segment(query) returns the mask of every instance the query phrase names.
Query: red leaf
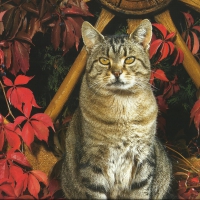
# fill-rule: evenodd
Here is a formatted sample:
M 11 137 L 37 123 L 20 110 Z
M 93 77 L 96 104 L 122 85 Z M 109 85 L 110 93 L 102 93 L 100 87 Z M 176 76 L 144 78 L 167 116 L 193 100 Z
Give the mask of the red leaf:
M 169 46 L 170 52 L 170 56 L 174 51 L 175 47 L 173 43 L 170 41 L 167 42 L 167 43 Z
M 3 21 L 3 17 L 6 12 L 8 11 L 6 10 L 1 12 L 0 13 L 0 21 Z
M 190 119 L 191 117 L 193 119 L 196 113 L 200 108 L 200 99 L 196 101 L 191 111 Z
M 177 53 L 174 61 L 172 65 L 177 65 L 183 62 L 184 58 L 184 55 L 181 49 L 178 48 L 177 51 Z
M 60 25 L 61 23 L 61 19 L 59 18 L 55 23 L 54 27 L 52 28 L 51 39 L 51 43 L 52 43 L 55 50 L 57 50 L 59 46 L 60 42 L 61 27 Z
M 23 75 L 18 75 L 15 80 L 14 83 L 14 85 L 17 85 L 15 86 L 19 85 L 23 85 L 28 83 L 34 76 L 30 77 Z
M 33 129 L 36 136 L 39 140 L 44 140 L 47 144 L 49 134 L 49 130 L 48 129 L 44 124 L 39 121 L 33 120 L 31 120 L 31 124 Z
M 14 130 L 12 130 L 6 129 L 5 132 L 6 138 L 10 146 L 15 149 L 19 149 L 20 145 L 21 145 L 21 141 L 19 136 L 16 134 Z
M 14 199 L 15 196 L 14 189 L 13 188 L 10 184 L 6 183 L 0 186 L 0 191 L 2 191 L 8 196 L 13 198 L 14 200 L 15 198 Z
M 50 179 L 49 187 L 49 191 L 51 196 L 53 196 L 57 191 L 61 189 L 58 181 L 59 180 L 53 179 L 51 181 Z
M 4 64 L 4 53 L 0 48 L 0 65 Z
M 198 110 L 199 111 L 195 113 L 194 119 L 194 123 L 197 130 L 199 132 L 200 118 L 200 111 Z
M 190 188 L 188 191 L 182 194 L 181 195 L 182 198 L 185 199 L 196 199 L 197 195 L 198 197 L 198 193 L 194 188 Z
M 24 75 L 20 75 L 18 76 L 17 76 L 14 82 L 16 84 L 12 85 L 11 84 L 11 82 L 9 82 L 9 79 L 5 79 L 6 83 L 10 86 L 12 86 L 7 92 L 6 95 L 11 104 L 16 108 L 22 112 L 24 111 L 22 109 L 23 103 L 26 104 L 25 106 L 27 113 L 26 111 L 26 116 L 29 117 L 27 114 L 28 112 L 30 116 L 31 106 L 38 107 L 39 109 L 39 107 L 36 102 L 32 92 L 30 89 L 24 87 L 20 87 L 17 85 L 20 85 L 28 83 L 33 77 L 28 77 Z
M 173 37 L 177 34 L 174 32 L 172 32 L 166 36 L 165 40 L 171 40 L 169 39 L 175 38 Z
M 23 140 L 30 149 L 32 147 L 30 146 L 31 144 L 34 140 L 34 131 L 30 123 L 28 122 L 26 122 L 22 129 L 22 138 Z
M 11 65 L 11 45 L 9 45 L 9 47 L 4 49 L 5 63 L 7 69 L 9 69 Z
M 33 170 L 29 173 L 32 173 L 38 180 L 39 181 L 43 183 L 47 186 L 48 184 L 48 179 L 47 175 L 43 172 L 39 170 Z
M 65 24 L 66 28 L 63 34 L 63 48 L 62 48 L 64 52 L 64 54 L 68 52 L 71 47 L 75 44 L 75 36 L 73 32 L 73 28 L 71 24 L 70 24 L 68 20 L 65 20 Z
M 75 41 L 76 45 L 76 49 L 78 50 L 79 40 L 81 36 L 81 26 L 83 22 L 83 19 L 81 24 L 80 21 L 82 20 L 78 20 L 78 24 L 76 18 L 68 17 L 67 18 L 71 23 L 74 28 L 75 39 L 76 43 Z M 82 19 L 81 17 L 80 19 Z
M 157 53 L 158 49 L 163 42 L 161 39 L 159 39 L 155 40 L 152 44 L 151 42 L 150 49 L 150 53 L 149 51 L 150 57 L 150 59 Z
M 14 191 L 16 196 L 19 197 L 21 194 L 22 196 L 22 194 L 24 190 L 24 181 L 26 177 L 23 172 L 21 168 L 16 166 L 11 166 L 10 169 L 10 174 L 13 178 L 15 182 Z
M 200 31 L 200 26 L 193 26 L 192 28 L 198 31 L 199 33 Z
M 198 52 L 199 48 L 199 40 L 196 34 L 197 33 L 195 33 L 191 31 L 193 37 L 193 41 L 192 54 L 196 54 Z
M 30 173 L 28 179 L 28 190 L 32 196 L 33 195 L 37 200 L 38 198 L 38 194 L 40 190 L 40 185 L 38 181 L 35 176 Z
M 20 70 L 24 73 L 26 73 L 28 71 L 29 67 L 29 60 L 30 44 L 26 43 L 23 43 L 16 40 L 14 40 L 12 47 L 12 57 L 13 61 L 12 63 L 13 65 L 11 71 L 12 74 L 16 75 L 19 71 Z
M 191 38 L 189 34 L 187 36 L 186 43 L 190 51 L 191 51 L 192 47 L 191 40 Z
M 3 78 L 3 81 L 6 86 L 13 86 L 13 82 L 5 76 L 1 77 Z
M 168 106 L 165 99 L 164 99 L 163 95 L 160 95 L 156 97 L 159 109 L 161 111 L 164 113 L 167 111 L 168 107 Z
M 155 23 L 153 24 L 152 25 L 158 29 L 161 33 L 163 35 L 163 39 L 165 39 L 167 35 L 167 30 L 164 25 Z
M 45 126 L 50 127 L 55 131 L 54 128 L 52 120 L 47 114 L 43 113 L 38 113 L 34 115 L 30 118 L 33 119 L 34 119 L 42 122 Z
M 24 166 L 31 167 L 31 166 L 24 154 L 23 154 L 20 152 L 15 152 L 15 151 L 14 149 L 10 149 L 7 153 L 7 159 L 12 160 Z
M 15 118 L 15 123 L 14 121 L 15 126 L 19 125 L 28 118 L 24 117 L 25 116 L 17 116 L 19 117 Z
M 9 175 L 9 169 L 7 163 L 7 161 L 5 160 L 0 160 L 0 173 L 1 171 L 0 176 L 0 180 L 4 178 L 8 179 Z
M 4 144 L 4 134 L 3 129 L 4 128 L 0 127 L 0 151 L 2 151 Z
M 182 12 L 185 17 L 187 25 L 187 28 L 189 28 L 194 24 L 194 20 L 191 14 L 183 12 Z
M 154 73 L 154 77 L 163 81 L 167 81 L 168 82 L 169 81 L 166 76 L 163 70 L 159 69 L 156 70 L 152 73 Z
M 161 49 L 161 55 L 158 60 L 157 62 L 159 62 L 166 58 L 169 54 L 170 51 L 169 46 L 166 42 L 164 42 Z

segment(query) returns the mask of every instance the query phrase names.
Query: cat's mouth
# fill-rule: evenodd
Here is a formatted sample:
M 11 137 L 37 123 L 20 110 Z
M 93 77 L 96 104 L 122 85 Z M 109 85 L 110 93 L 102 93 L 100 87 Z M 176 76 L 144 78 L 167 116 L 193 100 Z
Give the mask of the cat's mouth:
M 124 82 L 118 79 L 113 82 L 108 84 L 108 86 L 113 86 L 117 87 L 124 86 L 126 84 Z

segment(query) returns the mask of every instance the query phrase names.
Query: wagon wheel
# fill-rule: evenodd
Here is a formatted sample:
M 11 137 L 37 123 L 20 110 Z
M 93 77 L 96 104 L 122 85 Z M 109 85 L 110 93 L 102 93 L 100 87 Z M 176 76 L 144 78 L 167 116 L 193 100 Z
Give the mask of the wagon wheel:
M 183 64 L 186 70 L 192 79 L 194 83 L 199 90 L 200 86 L 200 67 L 198 63 L 195 59 L 178 32 L 172 20 L 168 9 L 167 8 L 172 0 L 98 0 L 102 5 L 103 7 L 98 20 L 96 23 L 95 27 L 101 32 L 112 19 L 116 14 L 120 14 L 127 15 L 128 28 L 127 32 L 129 33 L 138 25 L 142 18 L 145 18 L 149 16 L 153 16 L 158 23 L 162 23 L 170 32 L 175 32 L 177 33 L 175 42 L 176 46 L 181 48 L 184 53 L 184 59 Z M 65 103 L 68 99 L 84 68 L 86 62 L 86 58 L 87 54 L 84 48 L 83 48 L 78 56 L 75 61 L 66 77 L 61 85 L 59 89 L 50 103 L 45 112 L 47 114 L 54 120 L 55 120 L 62 109 Z M 194 9 L 200 13 L 200 0 L 178 0 L 181 2 Z

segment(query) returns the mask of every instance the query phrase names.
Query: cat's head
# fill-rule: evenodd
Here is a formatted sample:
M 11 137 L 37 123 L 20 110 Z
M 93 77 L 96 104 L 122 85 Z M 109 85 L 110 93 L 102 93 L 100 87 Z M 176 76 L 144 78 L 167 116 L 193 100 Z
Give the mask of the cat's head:
M 119 35 L 107 37 L 98 32 L 90 23 L 84 22 L 82 26 L 82 35 L 84 43 L 88 52 L 88 59 L 86 69 L 86 79 L 89 87 L 93 90 L 101 90 L 114 91 L 118 90 L 123 91 L 131 91 L 137 88 L 143 89 L 148 85 L 150 74 L 150 64 L 148 52 L 149 47 L 152 35 L 152 26 L 149 20 L 146 19 L 141 22 L 134 32 L 129 35 Z

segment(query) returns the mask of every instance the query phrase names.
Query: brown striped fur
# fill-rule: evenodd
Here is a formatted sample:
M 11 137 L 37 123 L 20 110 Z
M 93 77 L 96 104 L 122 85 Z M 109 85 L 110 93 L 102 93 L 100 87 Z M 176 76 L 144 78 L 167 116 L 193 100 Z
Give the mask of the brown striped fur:
M 136 30 L 128 36 L 119 36 L 105 37 L 102 35 L 87 22 L 84 22 L 82 28 L 82 35 L 88 54 L 86 69 L 83 79 L 80 94 L 80 104 L 74 115 L 67 133 L 66 142 L 66 153 L 62 169 L 62 188 L 67 198 L 72 199 L 164 199 L 169 190 L 171 179 L 171 165 L 163 147 L 156 137 L 156 122 L 158 110 L 156 102 L 149 81 L 151 68 L 148 53 L 149 45 L 152 33 L 152 28 L 151 23 L 147 20 L 143 20 Z

